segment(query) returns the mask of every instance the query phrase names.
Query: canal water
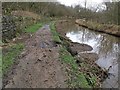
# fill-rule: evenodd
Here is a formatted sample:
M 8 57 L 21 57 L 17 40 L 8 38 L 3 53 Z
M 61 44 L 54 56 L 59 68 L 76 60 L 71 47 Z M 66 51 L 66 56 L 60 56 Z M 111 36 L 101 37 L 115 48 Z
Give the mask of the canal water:
M 94 52 L 98 54 L 99 58 L 96 62 L 98 66 L 99 65 L 103 70 L 108 70 L 108 74 L 109 76 L 102 84 L 102 88 L 118 88 L 118 61 L 119 63 L 118 58 L 119 48 L 118 44 L 119 46 L 120 39 L 117 37 L 103 33 L 93 31 L 79 26 L 71 23 L 72 24 L 66 24 L 68 23 L 64 24 L 64 29 L 66 32 L 66 36 L 71 40 L 74 42 L 76 42 L 90 45 L 91 47 L 92 45 L 93 50 L 90 52 Z

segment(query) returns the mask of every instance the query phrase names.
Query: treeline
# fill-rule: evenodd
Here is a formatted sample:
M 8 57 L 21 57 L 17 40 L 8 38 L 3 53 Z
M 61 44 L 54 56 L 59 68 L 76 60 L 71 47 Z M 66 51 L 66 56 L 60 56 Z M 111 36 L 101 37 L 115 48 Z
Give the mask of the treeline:
M 3 39 L 5 42 L 8 37 L 6 36 L 11 36 L 15 37 L 17 34 L 18 33 L 22 31 L 25 27 L 30 25 L 40 20 L 36 20 L 33 18 L 29 16 L 40 16 L 42 20 L 42 17 L 44 17 L 43 21 L 45 21 L 46 18 L 50 18 L 50 20 L 56 18 L 60 19 L 67 18 L 75 18 L 84 19 L 90 21 L 94 21 L 99 23 L 108 24 L 115 24 L 120 25 L 120 2 L 103 2 L 103 3 L 106 7 L 106 9 L 99 11 L 98 12 L 99 7 L 98 9 L 99 6 L 97 6 L 96 10 L 93 10 L 93 8 L 82 7 L 81 5 L 77 5 L 73 7 L 74 6 L 67 6 L 63 5 L 58 2 L 3 2 L 2 5 L 2 14 L 4 18 L 3 19 L 3 30 L 2 28 L 4 38 Z M 18 14 L 20 13 L 22 15 L 20 12 L 26 11 L 24 15 L 27 16 L 29 17 L 20 16 L 14 17 L 13 12 L 14 11 L 20 11 L 16 13 Z M 12 31 L 14 32 L 15 31 L 16 34 L 12 33 L 13 32 L 9 30 L 14 30 Z M 30 13 L 28 12 L 32 12 L 31 15 L 29 15 Z M 12 29 L 12 24 L 14 28 Z M 36 13 L 37 15 L 33 14 Z M 85 5 L 87 4 L 86 2 Z
M 18 10 L 28 11 L 36 13 L 42 16 L 53 17 L 70 17 L 74 18 L 72 17 L 79 18 L 85 18 L 87 20 L 91 20 L 96 21 L 102 23 L 119 24 L 120 24 L 120 2 L 104 2 L 102 3 L 106 6 L 106 10 L 103 10 L 99 12 L 97 12 L 97 7 L 96 10 L 89 9 L 85 7 L 80 6 L 82 5 L 77 5 L 74 7 L 66 6 L 61 4 L 57 2 L 8 2 L 10 3 L 6 2 L 8 3 L 3 3 L 3 14 L 9 14 L 13 11 Z M 98 7 L 100 7 L 99 5 Z
M 90 9 L 88 9 L 84 7 L 84 8 L 79 5 L 78 4 L 75 8 L 75 10 L 77 10 L 78 17 L 82 18 L 86 18 L 84 19 L 94 21 L 101 23 L 110 24 L 117 24 L 118 25 L 119 24 L 120 26 L 120 2 L 103 2 L 103 5 L 107 6 L 105 7 L 107 8 L 99 11 L 98 11 L 100 6 L 98 5 L 95 10 L 92 10 L 92 8 Z
M 120 1 L 118 2 L 105 2 L 106 8 L 106 9 L 103 13 L 104 17 L 105 15 L 105 19 L 108 23 L 112 24 L 116 24 L 120 25 Z M 102 19 L 102 18 L 101 17 L 101 19 Z
M 8 14 L 6 15 L 11 14 L 12 11 L 20 10 L 33 12 L 38 14 L 42 16 L 55 17 L 70 16 L 75 16 L 75 12 L 73 8 L 72 7 L 68 7 L 57 2 L 9 2 L 1 4 L 3 5 L 3 14 Z
M 38 22 L 44 22 L 48 20 L 51 20 L 55 18 L 66 17 L 64 18 L 72 16 L 73 17 L 75 16 L 74 11 L 72 7 L 67 7 L 64 5 L 59 4 L 61 3 L 47 2 L 38 2 L 40 3 L 36 2 L 5 2 L 3 3 L 2 4 L 2 16 L 3 14 L 2 23 L 2 35 L 3 39 L 2 37 L 3 42 L 9 42 L 9 40 L 14 38 L 18 35 L 20 35 L 23 31 L 24 33 L 24 31 L 26 27 Z M 40 18 L 35 18 L 39 16 L 40 16 Z

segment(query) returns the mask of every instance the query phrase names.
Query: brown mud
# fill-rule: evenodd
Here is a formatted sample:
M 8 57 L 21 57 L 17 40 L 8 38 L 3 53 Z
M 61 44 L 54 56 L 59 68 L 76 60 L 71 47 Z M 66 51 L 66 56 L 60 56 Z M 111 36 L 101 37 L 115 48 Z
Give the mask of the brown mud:
M 30 36 L 26 41 L 25 44 L 25 48 L 24 50 L 19 57 L 17 65 L 14 68 L 11 72 L 12 73 L 8 75 L 6 79 L 2 80 L 4 81 L 4 88 L 63 88 L 67 87 L 65 82 L 67 78 L 65 72 L 61 63 L 59 59 L 59 46 L 55 45 L 53 42 L 52 38 L 52 34 L 51 34 L 49 26 L 46 26 L 41 29 L 38 30 L 35 34 Z

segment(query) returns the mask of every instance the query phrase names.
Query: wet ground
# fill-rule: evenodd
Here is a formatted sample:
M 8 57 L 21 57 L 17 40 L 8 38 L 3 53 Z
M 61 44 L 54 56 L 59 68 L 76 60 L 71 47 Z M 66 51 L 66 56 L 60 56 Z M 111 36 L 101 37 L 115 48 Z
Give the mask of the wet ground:
M 25 45 L 26 46 L 24 51 L 23 51 L 19 57 L 19 62 L 18 64 L 12 72 L 13 73 L 9 76 L 7 77 L 9 78 L 5 84 L 4 88 L 60 88 L 58 87 L 63 88 L 67 87 L 65 82 L 67 78 L 64 70 L 62 65 L 59 60 L 59 46 L 58 46 L 54 44 L 52 39 L 52 35 L 50 31 L 49 25 L 45 25 L 42 29 L 40 29 L 33 35 L 28 39 L 26 40 Z

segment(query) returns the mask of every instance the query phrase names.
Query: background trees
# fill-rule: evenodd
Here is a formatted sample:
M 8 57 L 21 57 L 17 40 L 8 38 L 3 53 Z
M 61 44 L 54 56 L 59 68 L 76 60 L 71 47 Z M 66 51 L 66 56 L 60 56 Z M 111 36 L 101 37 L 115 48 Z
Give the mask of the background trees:
M 2 3 L 2 13 L 5 18 L 3 18 L 3 27 L 5 26 L 4 30 L 1 31 L 3 31 L 3 35 L 6 36 L 10 35 L 15 36 L 14 32 L 15 33 L 17 33 L 24 29 L 25 27 L 30 25 L 33 24 L 35 19 L 30 17 L 29 17 L 30 15 L 26 18 L 25 17 L 21 15 L 20 17 L 16 17 L 16 19 L 12 13 L 14 11 L 26 11 L 26 13 L 33 12 L 30 14 L 34 13 L 35 13 L 42 18 L 43 17 L 44 17 L 43 21 L 45 21 L 45 18 L 56 18 L 61 19 L 61 17 L 64 18 L 78 18 L 96 22 L 106 24 L 116 24 L 120 25 L 120 1 L 116 2 L 103 2 L 103 5 L 107 8 L 105 9 L 101 9 L 102 7 L 101 5 L 97 5 L 96 8 L 92 7 L 88 8 L 87 5 L 88 4 L 87 0 L 85 0 L 84 5 L 83 7 L 81 4 L 79 4 L 75 6 L 67 6 L 63 5 L 58 2 L 6 2 Z M 10 29 L 11 26 L 15 27 L 12 29 Z M 37 16 L 33 14 L 30 16 Z M 14 17 L 11 19 L 9 18 Z M 5 21 L 7 22 L 4 23 L 4 21 Z M 7 30 L 8 32 L 8 33 L 6 32 Z M 20 12 L 19 14 L 21 14 Z
M 40 15 L 40 16 L 55 17 L 68 17 L 85 18 L 87 20 L 98 21 L 96 22 L 103 23 L 116 24 L 120 24 L 119 21 L 120 23 L 120 1 L 116 2 L 103 2 L 103 4 L 106 8 L 107 9 L 102 9 L 100 10 L 101 6 L 102 7 L 101 5 L 97 5 L 95 9 L 94 7 L 88 8 L 87 5 L 88 4 L 87 0 L 85 0 L 84 5 L 84 7 L 79 4 L 73 7 L 74 6 L 67 6 L 63 5 L 58 2 L 7 2 L 3 3 L 3 14 L 7 15 L 11 14 L 12 11 L 19 10 L 28 11 L 36 13 Z

